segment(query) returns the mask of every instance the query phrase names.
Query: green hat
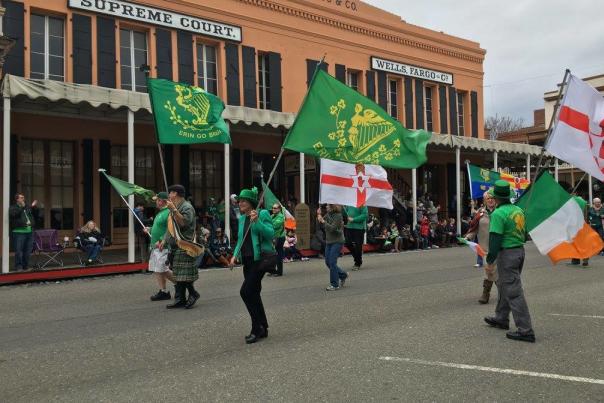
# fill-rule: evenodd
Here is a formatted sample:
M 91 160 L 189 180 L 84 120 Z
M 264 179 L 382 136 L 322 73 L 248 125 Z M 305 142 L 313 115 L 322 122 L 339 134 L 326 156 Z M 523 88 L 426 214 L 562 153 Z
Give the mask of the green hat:
M 488 190 L 488 194 L 493 197 L 497 199 L 508 199 L 516 197 L 515 193 L 510 187 L 509 181 L 501 180 L 497 180 L 494 185 L 494 187 L 492 187 Z
M 162 200 L 168 200 L 168 196 L 167 192 L 160 192 L 151 199 L 155 200 L 159 199 Z
M 254 187 L 250 189 L 242 189 L 239 195 L 238 200 L 246 200 L 250 202 L 253 206 L 255 208 L 258 204 L 258 188 Z

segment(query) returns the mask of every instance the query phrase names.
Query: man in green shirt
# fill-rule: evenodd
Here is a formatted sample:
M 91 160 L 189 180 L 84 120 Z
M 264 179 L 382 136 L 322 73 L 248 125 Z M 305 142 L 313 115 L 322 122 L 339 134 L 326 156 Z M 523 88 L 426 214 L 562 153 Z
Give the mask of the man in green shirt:
M 168 194 L 165 192 L 160 192 L 153 198 L 156 202 L 157 212 L 152 225 L 151 229 L 147 228 L 143 229 L 145 233 L 150 233 L 151 237 L 150 246 L 151 251 L 149 262 L 149 271 L 155 272 L 155 278 L 159 287 L 159 291 L 154 295 L 150 297 L 151 301 L 170 300 L 172 296 L 166 287 L 167 280 L 173 280 L 167 263 L 168 257 L 168 249 L 164 248 L 162 242 L 167 230 L 167 222 L 169 215 L 169 211 L 167 207 Z
M 359 270 L 363 262 L 362 260 L 364 237 L 366 229 L 366 224 L 368 216 L 368 210 L 366 206 L 356 207 L 348 206 L 344 206 L 344 219 L 346 223 L 344 230 L 345 238 L 345 245 L 352 255 L 354 260 L 354 265 L 352 270 Z
M 494 263 L 497 262 L 498 279 L 496 283 L 498 290 L 498 300 L 494 317 L 484 317 L 485 322 L 491 326 L 503 329 L 509 329 L 509 314 L 512 313 L 518 331 L 508 331 L 505 336 L 510 339 L 531 342 L 535 342 L 535 337 L 528 308 L 523 291 L 520 276 L 522 271 L 525 255 L 523 246 L 526 238 L 524 210 L 510 203 L 510 198 L 515 196 L 507 181 L 497 180 L 493 188 L 489 189 L 489 194 L 495 198 L 497 206 L 490 217 L 489 251 L 487 257 L 487 272 L 494 272 L 495 268 Z
M 29 207 L 26 203 L 25 196 L 18 192 L 15 196 L 15 204 L 9 207 L 9 220 L 10 228 L 12 233 L 15 256 L 15 271 L 24 270 L 28 270 L 29 260 L 33 246 L 33 228 L 35 223 L 34 212 L 36 210 L 37 200 L 33 201 Z

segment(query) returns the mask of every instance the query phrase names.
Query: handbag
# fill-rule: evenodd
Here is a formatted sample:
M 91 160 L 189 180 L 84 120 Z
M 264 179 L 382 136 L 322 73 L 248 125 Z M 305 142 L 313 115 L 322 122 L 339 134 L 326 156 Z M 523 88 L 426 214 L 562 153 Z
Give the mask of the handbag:
M 275 251 L 267 252 L 262 251 L 261 254 L 261 258 L 256 267 L 259 272 L 271 273 L 276 271 L 277 262 L 279 257 Z

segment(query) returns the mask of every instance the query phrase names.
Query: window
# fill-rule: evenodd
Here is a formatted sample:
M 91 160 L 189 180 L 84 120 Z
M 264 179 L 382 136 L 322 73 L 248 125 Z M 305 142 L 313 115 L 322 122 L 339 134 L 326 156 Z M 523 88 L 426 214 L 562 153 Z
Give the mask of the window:
M 48 227 L 59 230 L 68 229 L 74 229 L 74 143 L 69 141 L 48 141 L 23 139 L 20 143 L 20 167 L 21 191 L 29 201 L 37 200 L 39 209 L 36 226 L 42 228 Z M 47 214 L 50 218 L 50 222 L 44 221 Z
M 212 94 L 217 95 L 217 72 L 216 49 L 215 47 L 199 43 L 197 45 L 197 77 L 198 81 L 197 85 Z
M 348 72 L 347 70 L 346 80 L 346 84 L 350 87 L 357 91 L 358 91 L 358 85 L 359 87 L 358 78 L 358 72 L 349 70 Z
M 20 170 L 21 191 L 25 196 L 27 201 L 31 203 L 34 199 L 38 201 L 39 215 L 36 224 L 36 228 L 44 228 L 44 208 L 46 200 L 45 195 L 45 162 L 44 141 L 23 139 L 19 142 L 20 162 Z
M 74 185 L 74 171 L 73 160 L 74 146 L 72 142 L 58 141 L 50 141 L 49 146 L 50 174 L 49 178 L 50 186 L 50 222 L 51 228 L 58 229 L 74 229 L 74 195 L 73 191 Z
M 196 207 L 200 207 L 206 204 L 210 197 L 214 197 L 217 202 L 223 198 L 224 180 L 223 153 L 218 151 L 190 150 L 189 154 L 190 162 L 190 190 Z
M 156 173 L 155 169 L 156 165 L 155 160 L 156 156 L 154 147 L 135 147 L 135 178 L 134 183 L 147 189 L 156 189 Z M 109 174 L 123 180 L 128 180 L 128 150 L 127 146 L 111 146 L 111 170 Z M 116 192 L 112 191 L 111 201 L 113 208 L 113 228 L 120 228 L 128 227 L 128 222 L 129 212 L 122 199 Z
M 140 70 L 140 66 L 147 63 L 147 40 L 146 33 L 130 30 L 120 29 L 120 52 L 121 74 L 121 89 L 132 90 L 142 92 L 146 92 L 146 80 L 145 73 Z
M 464 102 L 465 94 L 458 91 L 457 96 L 457 103 L 458 125 L 458 134 L 462 136 L 465 135 L 464 114 Z
M 271 105 L 270 98 L 270 83 L 269 60 L 269 54 L 259 54 L 258 59 L 258 73 L 259 93 L 260 109 L 270 109 Z
M 388 90 L 387 94 L 388 108 L 387 107 L 388 112 L 394 119 L 398 119 L 398 104 L 397 106 L 398 98 L 398 84 L 397 80 L 388 79 Z
M 432 104 L 433 98 L 433 88 L 429 86 L 424 87 L 425 95 L 424 100 L 425 98 L 426 129 L 431 132 L 433 131 L 433 108 Z
M 30 40 L 31 40 L 30 49 L 31 66 L 30 77 L 34 79 L 46 79 L 60 81 L 64 81 L 64 22 L 62 18 L 33 14 L 31 15 Z

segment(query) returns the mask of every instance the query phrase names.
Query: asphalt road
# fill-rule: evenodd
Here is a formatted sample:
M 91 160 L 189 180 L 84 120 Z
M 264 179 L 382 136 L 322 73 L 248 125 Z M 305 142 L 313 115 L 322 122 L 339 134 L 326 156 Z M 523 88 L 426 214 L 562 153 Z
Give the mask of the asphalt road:
M 529 245 L 523 280 L 537 338 L 536 344 L 506 340 L 505 331 L 487 327 L 481 317 L 492 313 L 495 304 L 478 305 L 483 274 L 472 266 L 472 254 L 466 247 L 389 255 L 368 255 L 362 271 L 352 272 L 345 289 L 327 293 L 328 273 L 320 260 L 286 264 L 284 278 L 265 278 L 263 295 L 271 327 L 269 339 L 247 346 L 242 338 L 249 332 L 249 319 L 239 295 L 242 271 L 214 270 L 201 272 L 197 286 L 203 296 L 193 310 L 167 311 L 164 303 L 148 301 L 155 288 L 152 276 L 142 274 L 0 288 L 0 402 L 100 401 L 117 402 L 128 401 L 163 402 L 207 401 L 294 402 L 319 401 L 560 401 L 565 402 L 604 401 L 604 257 L 595 257 L 590 268 L 552 266 Z M 353 266 L 349 256 L 340 260 L 345 270 Z

